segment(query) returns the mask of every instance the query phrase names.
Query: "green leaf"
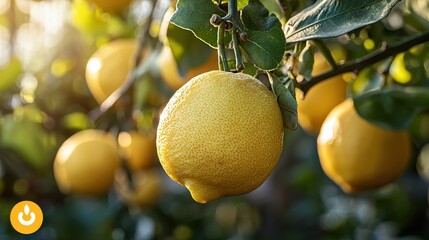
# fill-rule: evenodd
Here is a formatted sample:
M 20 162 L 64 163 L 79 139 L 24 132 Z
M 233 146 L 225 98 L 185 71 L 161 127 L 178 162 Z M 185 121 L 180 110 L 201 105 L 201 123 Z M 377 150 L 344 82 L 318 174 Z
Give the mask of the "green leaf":
M 271 12 L 275 14 L 280 20 L 282 24 L 282 25 L 286 23 L 285 13 L 282 6 L 279 2 L 278 0 L 260 0 L 260 1 L 264 6 L 266 8 Z
M 189 69 L 195 68 L 201 65 L 208 60 L 213 53 L 213 49 L 211 48 L 199 39 L 195 37 L 193 33 L 187 30 L 180 28 L 173 24 L 169 24 L 167 32 L 167 36 L 171 50 L 178 67 L 179 72 L 181 76 L 185 76 Z
M 0 77 L 1 75 L 0 82 L 0 92 L 6 90 L 12 86 L 16 81 L 21 74 L 22 72 L 22 66 L 20 60 L 16 58 L 12 58 L 9 63 L 8 63 L 4 66 L 0 68 Z
M 416 115 L 429 108 L 429 87 L 405 87 L 401 88 L 397 87 L 388 87 L 380 90 L 370 91 L 353 98 L 355 107 L 359 115 L 374 124 L 387 129 L 396 130 L 402 130 L 407 129 Z
M 313 68 L 314 60 L 314 55 L 313 50 L 310 43 L 308 41 L 305 47 L 301 52 L 298 58 L 299 62 L 299 73 L 307 80 L 309 80 L 311 77 Z
M 248 36 L 247 40 L 241 42 L 241 46 L 248 59 L 257 67 L 264 70 L 273 70 L 279 65 L 283 58 L 286 49 L 285 38 L 279 20 L 274 14 L 270 14 L 268 10 L 257 0 L 250 0 L 248 5 L 243 10 L 241 18 Z
M 220 16 L 225 16 L 226 12 L 222 11 L 215 3 L 210 0 L 179 0 L 177 4 L 177 8 L 172 17 L 171 22 L 181 28 L 192 31 L 195 35 L 198 38 L 213 48 L 217 48 L 217 28 L 210 23 L 210 19 L 214 13 Z
M 280 108 L 283 120 L 283 126 L 289 130 L 293 130 L 297 129 L 298 125 L 297 104 L 295 97 L 293 83 L 288 77 L 281 79 L 275 76 L 268 74 L 270 81 L 272 85 L 273 91 L 277 99 L 278 104 Z
M 278 19 L 275 15 L 270 13 L 259 1 L 255 0 L 250 0 L 249 4 L 242 12 L 241 18 L 246 28 L 251 30 L 268 31 L 274 27 L 278 24 Z
M 293 17 L 286 23 L 285 32 L 286 38 L 289 43 L 318 38 L 325 38 L 338 36 L 358 28 L 378 21 L 387 16 L 391 10 L 400 0 L 320 0 Z

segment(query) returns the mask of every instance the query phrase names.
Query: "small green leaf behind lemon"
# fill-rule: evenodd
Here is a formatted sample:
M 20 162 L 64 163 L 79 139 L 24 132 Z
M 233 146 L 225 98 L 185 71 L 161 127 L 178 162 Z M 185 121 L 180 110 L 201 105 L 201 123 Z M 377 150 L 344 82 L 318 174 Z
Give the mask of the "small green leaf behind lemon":
M 311 79 L 313 67 L 314 61 L 314 53 L 312 47 L 310 46 L 312 45 L 307 42 L 306 46 L 304 48 L 301 52 L 298 58 L 299 64 L 299 73 L 307 80 Z
M 289 130 L 293 130 L 297 129 L 298 125 L 297 104 L 295 97 L 293 83 L 291 79 L 287 77 L 281 79 L 273 75 L 268 74 L 272 87 L 273 91 L 275 95 L 282 114 L 283 122 L 283 126 Z

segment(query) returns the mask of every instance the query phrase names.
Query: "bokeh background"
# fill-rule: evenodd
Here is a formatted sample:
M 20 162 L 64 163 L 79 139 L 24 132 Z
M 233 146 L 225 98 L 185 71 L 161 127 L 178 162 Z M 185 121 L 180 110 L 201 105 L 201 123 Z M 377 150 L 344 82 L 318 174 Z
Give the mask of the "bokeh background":
M 407 170 L 399 180 L 380 189 L 357 195 L 348 195 L 326 177 L 322 170 L 317 156 L 316 135 L 307 133 L 300 129 L 286 134 L 285 149 L 276 169 L 263 185 L 251 193 L 241 196 L 229 197 L 205 204 L 194 203 L 187 190 L 169 179 L 158 164 L 154 170 L 163 176 L 159 195 L 151 206 L 140 206 L 123 201 L 115 186 L 106 194 L 99 196 L 66 195 L 60 192 L 54 179 L 52 165 L 57 150 L 65 140 L 73 134 L 84 129 L 97 128 L 116 132 L 128 123 L 124 110 L 114 109 L 94 118 L 99 106 L 90 93 L 85 81 L 85 67 L 90 56 L 101 46 L 113 40 L 123 38 L 138 38 L 140 26 L 146 22 L 153 7 L 155 7 L 151 29 L 152 38 L 157 39 L 162 17 L 171 2 L 159 0 L 156 6 L 150 0 L 134 0 L 130 6 L 119 13 L 107 13 L 88 0 L 0 0 L 0 239 L 115 239 L 328 239 L 395 239 L 420 240 L 429 239 L 428 185 L 429 175 L 417 161 L 423 147 L 429 142 L 429 111 L 424 112 L 417 117 L 409 129 L 412 137 L 414 154 Z M 391 43 L 420 31 L 429 29 L 429 2 L 425 0 L 409 0 L 399 3 L 387 18 L 380 22 L 354 31 L 346 36 L 327 40 L 330 45 L 342 48 L 349 60 L 361 57 L 380 47 L 383 42 Z M 141 91 L 147 94 L 138 127 L 156 127 L 157 114 L 173 92 L 164 83 L 154 68 L 144 89 L 133 87 L 125 96 Z M 10 227 L 9 214 L 12 206 L 22 200 L 32 200 L 41 206 L 45 214 L 42 228 L 35 233 L 24 237 Z M 406 85 L 418 78 L 428 81 L 429 58 L 415 59 L 398 59 L 390 72 Z M 293 6 L 311 5 L 312 1 L 290 1 Z M 423 49 L 425 57 L 429 51 L 426 45 Z M 125 104 L 120 109 L 130 107 Z M 154 191 L 146 194 L 158 194 Z

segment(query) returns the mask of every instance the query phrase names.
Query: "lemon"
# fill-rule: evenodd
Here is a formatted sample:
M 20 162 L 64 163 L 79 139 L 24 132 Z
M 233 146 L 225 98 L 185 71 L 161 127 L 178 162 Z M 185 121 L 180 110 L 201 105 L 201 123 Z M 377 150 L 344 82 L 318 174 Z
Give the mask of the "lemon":
M 341 75 L 336 76 L 319 83 L 311 88 L 304 97 L 303 92 L 296 88 L 296 98 L 298 106 L 297 110 L 298 114 L 298 121 L 300 125 L 306 132 L 313 133 L 318 133 L 326 117 L 331 110 L 346 99 L 346 95 L 347 83 L 343 80 Z M 315 53 L 315 62 L 313 68 L 313 75 L 318 75 L 329 70 L 330 66 L 320 53 Z
M 191 80 L 176 92 L 165 107 L 160 117 L 157 135 L 157 149 L 160 162 L 167 174 L 174 180 L 188 188 L 194 200 L 203 203 L 225 196 L 240 195 L 251 191 L 260 186 L 274 168 L 281 154 L 283 145 L 283 136 L 282 117 L 274 95 L 257 79 L 247 74 L 218 71 L 212 71 L 199 75 Z
M 87 84 L 91 93 L 99 104 L 103 103 L 108 97 L 126 81 L 129 72 L 132 66 L 133 55 L 137 47 L 137 42 L 132 39 L 118 39 L 107 44 L 98 49 L 90 58 L 87 64 L 85 74 Z
M 58 186 L 62 192 L 67 194 L 72 193 L 87 195 L 97 195 L 105 193 L 112 186 L 115 172 L 120 164 L 120 159 L 118 154 L 116 141 L 114 137 L 100 130 L 95 130 L 91 129 L 81 131 L 68 138 L 61 146 L 58 151 L 54 163 L 54 175 Z
M 352 193 L 357 192 L 374 189 L 385 185 L 393 181 L 399 177 L 405 169 L 410 159 L 411 152 L 410 140 L 407 131 L 393 131 L 384 129 L 369 123 L 358 115 L 354 108 L 353 100 L 347 100 L 333 109 L 324 122 L 317 140 L 319 158 L 323 169 L 326 174 L 346 192 Z
M 134 171 L 141 169 L 146 169 L 153 166 L 156 162 L 155 160 L 156 152 L 155 134 L 144 134 L 137 131 L 131 131 L 129 132 L 121 132 L 118 137 L 118 141 L 121 152 L 129 168 Z
M 143 209 L 151 207 L 156 204 L 160 197 L 162 190 L 162 177 L 158 169 L 146 169 L 142 171 L 136 171 L 132 173 L 132 183 L 131 185 L 124 171 L 118 171 L 116 175 L 116 183 L 115 187 L 119 195 L 127 204 L 137 206 Z M 132 184 L 133 188 L 130 187 Z

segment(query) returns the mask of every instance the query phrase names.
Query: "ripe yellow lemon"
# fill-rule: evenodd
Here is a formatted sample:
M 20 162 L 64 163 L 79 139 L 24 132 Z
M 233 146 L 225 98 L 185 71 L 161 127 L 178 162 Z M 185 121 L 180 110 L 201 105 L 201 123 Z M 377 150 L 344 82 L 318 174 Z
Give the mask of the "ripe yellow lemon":
M 98 130 L 84 130 L 75 134 L 66 140 L 58 150 L 54 163 L 54 175 L 58 186 L 63 193 L 73 193 L 87 195 L 96 195 L 105 193 L 112 186 L 115 172 L 120 164 L 120 159 L 118 154 L 116 141 L 114 137 L 105 132 Z
M 306 131 L 310 133 L 318 133 L 326 117 L 331 110 L 346 99 L 346 95 L 347 83 L 343 80 L 341 75 L 337 75 L 312 87 L 303 98 L 303 92 L 296 88 L 296 98 L 298 106 L 297 110 L 298 114 L 298 121 L 301 127 Z M 315 56 L 315 60 L 313 68 L 313 75 L 317 75 L 329 70 L 330 66 L 326 61 L 321 54 L 317 53 Z
M 137 206 L 141 208 L 146 208 L 151 207 L 156 204 L 156 203 L 160 197 L 162 190 L 162 177 L 158 169 L 148 169 L 141 171 L 136 171 L 132 173 L 132 183 L 131 185 L 124 171 L 118 171 L 116 175 L 116 181 L 115 188 L 119 194 L 120 197 L 128 204 Z M 129 187 L 133 185 L 133 188 Z
M 120 39 L 111 42 L 101 47 L 92 55 L 87 64 L 85 75 L 87 84 L 90 91 L 98 103 L 103 103 L 107 98 L 109 96 L 124 83 L 131 68 L 133 55 L 137 47 L 137 41 L 130 39 Z
M 317 140 L 319 158 L 323 169 L 326 174 L 346 192 L 353 193 L 377 188 L 387 184 L 398 178 L 405 169 L 410 159 L 411 153 L 410 139 L 407 132 L 403 131 L 392 131 L 381 128 L 370 123 L 359 116 L 355 110 L 352 100 L 347 100 L 333 109 L 324 122 Z
M 167 174 L 174 180 L 187 187 L 195 201 L 203 203 L 225 196 L 238 195 L 250 192 L 262 184 L 278 162 L 283 146 L 283 136 L 282 117 L 274 95 L 257 79 L 247 74 L 218 71 L 212 71 L 200 75 L 194 78 L 177 91 L 170 100 L 161 114 L 157 135 L 157 149 L 160 162 Z
M 91 0 L 91 1 L 103 10 L 110 13 L 119 13 L 127 8 L 133 0 Z
M 155 159 L 156 155 L 156 151 L 155 134 L 145 134 L 135 131 L 129 132 L 121 132 L 118 137 L 118 141 L 121 152 L 129 168 L 134 171 L 144 169 L 151 167 L 156 163 Z

